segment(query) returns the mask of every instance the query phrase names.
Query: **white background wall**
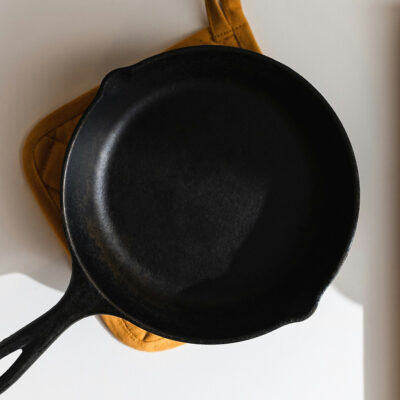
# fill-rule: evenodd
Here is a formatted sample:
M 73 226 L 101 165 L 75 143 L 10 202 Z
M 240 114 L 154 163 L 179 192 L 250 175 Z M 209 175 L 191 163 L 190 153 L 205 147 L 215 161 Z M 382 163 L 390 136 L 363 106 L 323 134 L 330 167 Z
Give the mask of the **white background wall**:
M 317 87 L 333 106 L 347 130 L 354 147 L 361 175 L 362 203 L 359 226 L 352 250 L 333 286 L 326 293 L 316 314 L 309 320 L 248 342 L 228 346 L 208 347 L 188 345 L 163 353 L 146 354 L 125 347 L 112 338 L 96 318 L 89 318 L 77 324 L 61 337 L 15 386 L 3 395 L 4 400 L 68 398 L 202 399 L 395 400 L 400 399 L 400 335 L 398 306 L 400 294 L 399 264 L 400 190 L 400 0 L 368 0 L 242 0 L 247 17 L 264 52 L 295 69 Z M 40 118 L 98 83 L 108 70 L 138 61 L 159 51 L 206 25 L 206 19 L 202 0 L 51 0 L 0 0 L 0 339 L 7 336 L 45 311 L 59 299 L 69 280 L 68 261 L 37 206 L 23 177 L 20 162 L 21 145 L 28 132 Z

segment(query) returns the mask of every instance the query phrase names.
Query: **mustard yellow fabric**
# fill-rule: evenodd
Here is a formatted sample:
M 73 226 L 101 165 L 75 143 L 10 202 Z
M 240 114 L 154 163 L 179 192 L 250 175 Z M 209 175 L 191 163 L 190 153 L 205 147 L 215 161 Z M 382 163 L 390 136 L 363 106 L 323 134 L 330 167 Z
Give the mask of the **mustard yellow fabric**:
M 27 137 L 23 150 L 23 165 L 26 177 L 49 223 L 66 251 L 68 250 L 62 227 L 62 222 L 60 208 L 59 193 L 63 160 L 68 142 L 82 114 L 89 105 L 96 94 L 98 86 L 53 112 L 38 123 Z M 245 48 L 257 52 L 261 52 L 255 40 L 248 23 L 243 13 L 240 0 L 205 0 L 209 23 L 209 27 L 205 28 L 174 45 L 170 49 L 207 44 L 232 46 Z M 139 350 L 153 352 L 174 348 L 182 344 L 158 336 L 148 332 L 122 319 L 110 316 L 102 316 L 104 323 L 119 340 L 129 346 Z

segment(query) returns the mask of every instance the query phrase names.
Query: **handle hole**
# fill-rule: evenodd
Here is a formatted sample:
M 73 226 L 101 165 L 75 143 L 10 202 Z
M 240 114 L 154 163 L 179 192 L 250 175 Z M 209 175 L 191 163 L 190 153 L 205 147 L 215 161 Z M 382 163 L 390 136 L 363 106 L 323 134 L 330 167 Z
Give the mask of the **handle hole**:
M 2 376 L 14 363 L 21 354 L 23 350 L 19 349 L 13 352 L 2 359 L 0 361 L 0 376 Z

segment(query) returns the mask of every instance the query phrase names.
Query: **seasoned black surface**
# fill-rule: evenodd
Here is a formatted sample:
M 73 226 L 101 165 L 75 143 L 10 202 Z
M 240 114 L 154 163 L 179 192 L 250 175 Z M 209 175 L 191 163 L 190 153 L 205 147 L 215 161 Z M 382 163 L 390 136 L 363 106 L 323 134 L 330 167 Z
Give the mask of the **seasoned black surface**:
M 180 50 L 155 57 L 138 65 L 114 71 L 105 78 L 98 96 L 78 127 L 65 167 L 63 202 L 67 235 L 73 250 L 87 274 L 105 296 L 126 313 L 131 321 L 161 335 L 185 341 L 208 343 L 230 342 L 254 336 L 309 315 L 323 290 L 333 277 L 349 245 L 355 226 L 358 210 L 358 181 L 354 158 L 343 128 L 331 109 L 316 91 L 294 72 L 270 59 L 241 49 L 205 47 Z

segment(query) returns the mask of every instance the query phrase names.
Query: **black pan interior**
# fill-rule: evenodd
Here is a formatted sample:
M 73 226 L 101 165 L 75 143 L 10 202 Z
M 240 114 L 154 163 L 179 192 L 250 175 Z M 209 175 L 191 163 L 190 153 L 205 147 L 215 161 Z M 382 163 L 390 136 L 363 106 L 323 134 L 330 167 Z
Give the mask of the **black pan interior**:
M 323 290 L 332 279 L 348 248 L 355 228 L 358 210 L 358 177 L 352 150 L 343 128 L 333 111 L 312 86 L 290 69 L 266 57 L 238 49 L 204 46 L 165 53 L 133 66 L 114 71 L 105 78 L 98 95 L 77 129 L 64 166 L 63 203 L 66 230 L 72 251 L 92 280 L 105 296 L 128 315 L 130 320 L 151 331 L 177 340 L 200 343 L 222 343 L 253 337 L 289 322 L 302 319 L 310 314 Z

